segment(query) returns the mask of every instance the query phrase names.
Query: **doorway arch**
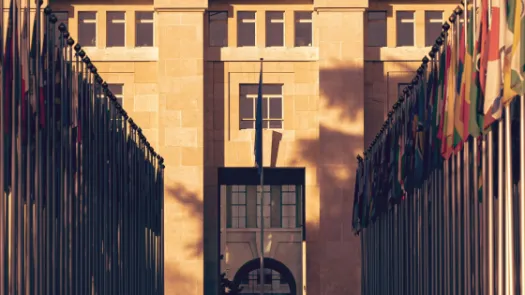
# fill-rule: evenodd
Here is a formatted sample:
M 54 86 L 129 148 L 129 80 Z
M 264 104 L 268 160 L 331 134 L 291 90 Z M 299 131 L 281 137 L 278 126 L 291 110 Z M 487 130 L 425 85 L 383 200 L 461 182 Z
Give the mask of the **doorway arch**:
M 277 260 L 270 258 L 264 258 L 264 268 L 275 271 L 279 273 L 282 281 L 286 282 L 288 284 L 291 295 L 297 295 L 296 282 L 292 273 L 286 265 Z M 260 259 L 256 258 L 247 262 L 239 268 L 234 277 L 233 282 L 238 286 L 240 286 L 244 277 L 247 277 L 250 272 L 260 270 Z

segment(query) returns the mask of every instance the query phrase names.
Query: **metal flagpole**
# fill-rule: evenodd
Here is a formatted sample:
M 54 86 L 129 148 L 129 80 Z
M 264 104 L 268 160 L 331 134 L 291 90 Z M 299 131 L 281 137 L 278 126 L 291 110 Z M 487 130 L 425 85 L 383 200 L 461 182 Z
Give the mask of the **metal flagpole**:
M 510 105 L 505 107 L 504 128 L 505 132 L 504 136 L 505 144 L 505 153 L 504 151 L 505 163 L 504 165 L 505 169 L 505 219 L 505 235 L 506 239 L 505 250 L 505 266 L 506 286 L 507 294 L 511 295 L 515 293 L 514 282 L 514 258 L 513 219 L 513 195 L 512 172 L 512 157 L 511 134 L 511 112 Z M 504 186 L 503 182 L 498 185 Z M 503 171 L 499 171 L 500 174 L 503 174 Z
M 262 141 L 263 137 L 262 130 L 261 128 L 260 142 L 259 146 L 260 150 L 260 163 L 261 167 L 259 168 L 260 172 L 260 186 L 261 192 L 260 205 L 261 203 L 260 212 L 260 257 L 260 280 L 261 284 L 260 289 L 260 294 L 264 295 L 264 283 L 265 285 L 264 278 L 264 209 L 263 211 L 264 205 L 264 184 L 263 151 L 263 143 Z M 262 57 L 260 60 L 261 68 L 259 88 L 263 87 L 262 86 L 263 60 Z M 260 96 L 263 90 L 259 89 L 259 94 Z M 258 97 L 258 101 L 263 98 Z M 262 114 L 258 113 L 257 115 L 259 116 Z M 262 120 L 262 118 L 259 119 Z
M 505 249 L 504 232 L 505 228 L 504 221 L 504 206 L 505 202 L 504 189 L 504 159 L 503 150 L 504 146 L 503 135 L 504 130 L 503 121 L 499 121 L 497 124 L 497 169 L 497 233 L 497 272 L 497 294 L 504 294 L 505 287 L 504 258 Z
M 525 157 L 522 152 L 519 160 L 520 169 L 519 192 L 519 207 L 520 205 L 519 213 L 520 211 L 519 220 L 519 228 L 521 232 L 525 231 L 525 163 Z M 524 294 L 525 290 L 525 234 L 520 234 L 519 248 L 520 252 L 519 275 L 519 294 Z M 519 146 L 521 151 L 525 150 L 525 95 L 522 94 L 520 97 L 519 109 L 520 115 L 519 131 L 520 137 L 520 142 Z

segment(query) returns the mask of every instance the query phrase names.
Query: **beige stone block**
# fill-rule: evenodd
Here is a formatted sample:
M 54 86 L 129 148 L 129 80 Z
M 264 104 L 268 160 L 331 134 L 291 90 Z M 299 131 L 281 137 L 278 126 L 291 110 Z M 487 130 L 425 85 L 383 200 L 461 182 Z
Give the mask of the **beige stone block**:
M 161 146 L 160 148 L 160 152 L 161 156 L 165 159 L 166 166 L 172 167 L 176 167 L 181 165 L 182 161 L 181 157 L 182 153 L 182 148 L 180 147 L 168 146 Z
M 160 74 L 171 78 L 179 78 L 184 76 L 184 73 L 181 68 L 181 60 L 179 59 L 166 59 L 161 62 L 161 63 L 163 70 Z
M 318 87 L 319 85 L 307 83 L 296 83 L 295 86 L 295 95 L 317 95 L 318 93 Z
M 203 125 L 203 119 L 202 112 L 203 111 L 199 110 L 189 109 L 191 110 L 185 110 L 181 112 L 181 127 L 199 127 Z
M 184 58 L 191 59 L 193 58 L 203 60 L 204 53 L 203 48 L 204 44 L 202 39 L 200 40 L 186 40 L 181 44 L 179 49 L 180 51 L 180 58 Z
M 156 14 L 156 19 L 158 26 L 163 26 L 180 25 L 181 23 L 181 15 L 183 15 L 179 12 L 160 12 Z
M 197 147 L 197 128 L 193 128 L 171 127 L 166 127 L 165 130 L 165 145 L 168 146 L 191 147 Z
M 169 110 L 164 110 L 160 112 L 159 120 L 160 118 L 160 126 L 163 127 L 181 127 L 181 111 L 175 110 L 177 111 Z
M 143 63 L 135 63 L 135 69 L 134 76 L 135 82 L 140 83 L 153 83 L 157 82 L 157 67 L 156 63 L 150 62 L 145 62 Z
M 318 74 L 315 72 L 308 70 L 305 70 L 301 71 L 296 71 L 294 75 L 294 82 L 297 83 L 315 83 L 317 80 Z
M 204 12 L 186 12 L 181 15 L 181 24 L 184 25 L 189 25 L 194 26 L 198 28 L 203 26 Z
M 204 155 L 204 149 L 201 147 L 182 147 L 182 152 L 181 156 L 182 162 L 182 166 L 201 166 L 203 165 Z
M 135 83 L 135 94 L 138 95 L 144 95 L 157 94 L 158 92 L 158 84 L 156 83 Z
M 294 96 L 294 107 L 295 111 L 309 111 L 314 110 L 313 106 L 315 98 L 311 96 L 307 95 L 298 95 Z
M 202 76 L 203 74 L 203 63 L 202 59 L 181 59 L 180 62 L 180 70 L 184 76 Z
M 153 112 L 157 111 L 158 107 L 158 95 L 154 94 L 150 94 L 152 95 L 135 95 L 134 104 L 134 110 L 137 112 Z
M 108 72 L 121 73 L 131 73 L 135 72 L 135 63 L 133 62 L 109 62 L 109 67 Z M 99 63 L 97 61 L 97 68 Z
M 149 129 L 144 129 L 142 130 L 144 135 L 153 148 L 156 149 L 158 146 L 158 129 L 154 128 L 147 128 Z
M 151 113 L 149 112 L 134 112 L 132 119 L 137 125 L 143 129 L 147 129 L 153 127 L 151 120 Z

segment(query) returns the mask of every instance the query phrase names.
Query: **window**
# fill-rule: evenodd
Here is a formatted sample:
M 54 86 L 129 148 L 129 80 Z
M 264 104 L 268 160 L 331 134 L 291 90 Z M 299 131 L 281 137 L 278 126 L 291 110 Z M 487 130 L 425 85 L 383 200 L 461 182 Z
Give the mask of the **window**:
M 264 84 L 262 89 L 263 99 L 263 128 L 278 129 L 283 128 L 283 107 L 282 84 Z M 258 92 L 258 84 L 240 84 L 240 100 L 239 104 L 240 116 L 240 129 L 255 129 L 255 119 L 256 103 Z
M 268 11 L 266 14 L 266 47 L 280 47 L 284 46 L 284 12 Z
M 312 35 L 313 31 L 312 24 L 312 12 L 295 12 L 295 46 L 297 47 L 312 46 Z
M 415 40 L 414 11 L 397 11 L 396 16 L 397 29 L 396 27 L 397 43 L 396 41 L 397 46 L 415 46 Z
M 228 11 L 209 11 L 208 15 L 209 27 L 208 32 L 209 30 L 209 46 L 214 47 L 228 47 Z
M 425 11 L 425 46 L 433 46 L 436 40 L 439 36 L 442 30 L 443 16 L 443 11 Z
M 58 41 L 55 46 L 60 46 L 60 40 L 64 40 L 63 46 L 67 46 L 66 40 L 62 38 L 59 37 L 61 37 L 59 29 L 59 26 L 62 22 L 69 30 L 68 21 L 68 12 L 54 12 L 52 13 L 56 16 L 57 20 L 55 27 L 55 36 L 58 40 Z
M 297 223 L 296 220 L 296 212 L 297 208 L 296 204 L 297 198 L 296 189 L 295 185 L 283 185 L 281 193 L 281 206 L 282 204 L 281 213 L 281 228 L 295 228 Z
M 106 40 L 106 47 L 125 47 L 125 12 L 107 12 L 106 31 L 107 29 Z
M 154 21 L 153 16 L 154 18 L 153 12 L 145 11 L 136 11 L 135 14 L 135 47 L 152 47 L 154 44 Z
M 94 47 L 97 45 L 96 22 L 96 16 L 97 16 L 96 12 L 78 12 L 78 43 L 85 47 Z
M 232 214 L 232 218 L 231 222 L 232 228 L 246 228 L 246 218 L 247 216 L 246 211 L 247 201 L 246 203 L 247 195 L 246 185 L 234 185 L 232 187 L 231 210 Z
M 398 97 L 405 95 L 403 94 L 403 90 L 411 84 L 409 83 L 398 83 Z M 396 100 L 397 102 L 397 99 Z
M 367 46 L 374 47 L 382 47 L 387 45 L 387 25 L 386 18 L 387 20 L 387 15 L 385 11 L 369 11 L 367 15 L 368 16 L 367 21 Z
M 123 84 L 108 84 L 108 88 L 113 94 L 116 98 L 118 103 L 122 106 L 123 106 Z
M 240 47 L 256 46 L 256 27 L 255 18 L 256 12 L 246 11 L 240 11 L 236 14 L 238 19 L 237 22 L 238 27 L 237 28 L 237 46 Z
M 262 200 L 263 211 L 264 227 L 266 228 L 270 228 L 271 226 L 271 192 L 270 187 L 272 186 L 266 185 L 265 184 L 264 188 Z M 261 186 L 257 186 L 257 228 L 261 228 Z

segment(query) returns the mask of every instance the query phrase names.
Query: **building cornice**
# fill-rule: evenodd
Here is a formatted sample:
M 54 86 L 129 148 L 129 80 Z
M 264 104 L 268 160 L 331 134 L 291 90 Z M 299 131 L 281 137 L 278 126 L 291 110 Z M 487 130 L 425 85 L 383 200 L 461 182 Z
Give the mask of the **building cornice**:
M 157 12 L 202 12 L 206 11 L 206 8 L 200 7 L 154 7 L 154 11 Z
M 321 12 L 362 12 L 366 10 L 366 7 L 314 7 L 314 11 Z

